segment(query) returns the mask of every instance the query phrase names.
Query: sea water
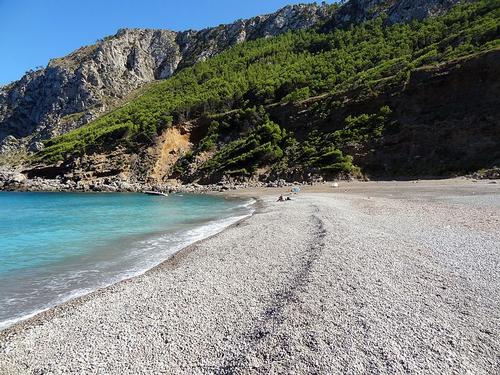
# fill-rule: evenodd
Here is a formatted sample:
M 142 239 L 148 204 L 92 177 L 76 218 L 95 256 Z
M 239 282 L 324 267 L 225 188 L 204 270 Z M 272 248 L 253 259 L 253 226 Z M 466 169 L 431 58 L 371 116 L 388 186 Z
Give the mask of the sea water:
M 219 232 L 229 225 L 251 214 L 251 201 L 204 195 L 172 195 L 168 197 L 149 196 L 141 194 L 85 194 L 51 193 L 5 193 L 0 193 L 0 329 L 5 328 L 23 319 L 73 298 L 140 274 L 160 263 L 176 252 L 190 244 Z

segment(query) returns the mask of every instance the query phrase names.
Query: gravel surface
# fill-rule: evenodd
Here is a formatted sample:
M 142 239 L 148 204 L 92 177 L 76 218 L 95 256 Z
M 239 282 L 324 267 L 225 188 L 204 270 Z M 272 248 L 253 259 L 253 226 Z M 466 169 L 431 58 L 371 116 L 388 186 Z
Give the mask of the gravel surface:
M 58 308 L 0 334 L 0 373 L 26 374 L 201 374 L 336 373 L 487 374 L 500 374 L 500 189 L 491 186 L 484 194 L 457 193 L 449 188 L 420 195 L 390 191 L 375 197 L 362 193 L 304 194 L 285 204 L 266 198 L 264 207 L 252 217 L 211 238 L 189 248 L 145 275 L 123 282 Z

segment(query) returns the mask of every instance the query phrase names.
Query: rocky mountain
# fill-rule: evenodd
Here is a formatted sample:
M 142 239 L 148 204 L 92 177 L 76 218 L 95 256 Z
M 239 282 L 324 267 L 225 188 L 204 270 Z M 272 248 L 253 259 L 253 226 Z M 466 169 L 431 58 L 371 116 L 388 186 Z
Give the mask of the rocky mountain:
M 84 47 L 63 58 L 51 60 L 46 68 L 29 72 L 18 81 L 0 89 L 0 152 L 27 146 L 31 150 L 42 148 L 41 141 L 67 132 L 91 121 L 104 112 L 114 107 L 143 85 L 154 80 L 167 78 L 179 69 L 210 57 L 238 43 L 263 37 L 270 37 L 292 30 L 308 28 L 331 17 L 331 6 L 310 4 L 288 6 L 275 13 L 199 31 L 174 32 L 166 30 L 138 29 L 123 29 L 91 46 Z
M 500 49 L 491 51 L 432 67 L 427 66 L 414 70 L 405 88 L 391 87 L 378 94 L 360 95 L 359 91 L 347 92 L 339 95 L 319 97 L 296 103 L 284 103 L 268 108 L 271 118 L 278 123 L 286 125 L 288 132 L 297 134 L 309 130 L 311 125 L 327 134 L 332 131 L 332 124 L 339 124 L 348 116 L 366 113 L 376 113 L 384 104 L 394 109 L 392 117 L 400 127 L 381 138 L 355 144 L 347 144 L 341 149 L 344 153 L 352 155 L 355 164 L 363 167 L 364 172 L 377 178 L 391 176 L 410 178 L 447 175 L 451 171 L 480 171 L 473 174 L 473 178 L 500 179 L 500 121 L 496 109 L 500 104 L 499 95 Z M 187 191 L 223 190 L 237 186 L 280 186 L 291 181 L 305 181 L 309 178 L 301 174 L 269 175 L 251 180 L 227 180 L 204 182 L 200 185 L 188 174 L 198 172 L 196 164 L 178 176 L 171 172 L 182 156 L 193 150 L 193 145 L 200 144 L 200 134 L 207 125 L 204 118 L 167 129 L 151 146 L 132 152 L 119 148 L 110 152 L 85 155 L 52 165 L 35 167 L 24 171 L 0 170 L 0 189 L 39 191 L 75 190 L 80 191 L 141 191 L 145 189 L 181 189 Z M 341 99 L 345 104 L 340 108 L 335 107 Z M 214 154 L 206 154 L 204 158 L 211 158 Z M 232 117 L 229 113 L 219 119 Z
M 94 45 L 81 48 L 65 57 L 51 60 L 46 68 L 29 72 L 18 81 L 0 88 L 0 153 L 26 148 L 35 152 L 43 147 L 41 141 L 67 132 L 86 124 L 138 94 L 143 86 L 152 81 L 169 77 L 180 69 L 215 55 L 238 43 L 259 38 L 276 36 L 291 30 L 306 29 L 325 22 L 331 29 L 362 21 L 386 13 L 390 22 L 403 22 L 441 14 L 460 0 L 352 0 L 339 7 L 326 4 L 319 5 L 315 4 L 288 6 L 274 13 L 199 31 L 176 32 L 165 30 L 139 29 L 121 29 L 116 35 L 105 38 Z
M 383 14 L 387 15 L 387 22 L 391 24 L 409 22 L 413 20 L 422 20 L 429 17 L 435 17 L 446 13 L 449 9 L 461 1 L 451 0 L 387 0 L 383 1 L 375 0 L 351 0 L 341 7 L 328 24 L 331 28 L 351 24 L 356 24 L 373 18 Z

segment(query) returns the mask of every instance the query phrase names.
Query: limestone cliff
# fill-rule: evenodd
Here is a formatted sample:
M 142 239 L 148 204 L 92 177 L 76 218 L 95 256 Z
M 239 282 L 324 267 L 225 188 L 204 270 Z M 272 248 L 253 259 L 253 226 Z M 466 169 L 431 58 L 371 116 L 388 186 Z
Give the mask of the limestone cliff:
M 386 22 L 392 24 L 409 22 L 413 20 L 422 20 L 431 17 L 435 17 L 443 14 L 453 6 L 460 2 L 465 2 L 469 0 L 456 1 L 458 0 L 387 0 L 383 1 L 377 0 L 351 0 L 341 7 L 328 24 L 332 27 L 338 27 L 339 25 L 356 24 L 378 16 L 384 14 L 388 16 Z

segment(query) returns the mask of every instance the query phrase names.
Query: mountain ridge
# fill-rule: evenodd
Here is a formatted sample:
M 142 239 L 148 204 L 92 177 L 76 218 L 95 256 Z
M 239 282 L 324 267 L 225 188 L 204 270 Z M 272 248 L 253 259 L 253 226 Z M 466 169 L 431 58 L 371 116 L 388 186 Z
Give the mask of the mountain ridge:
M 394 179 L 457 176 L 489 169 L 485 176 L 495 176 L 500 160 L 500 121 L 495 109 L 499 104 L 500 7 L 496 0 L 478 0 L 457 6 L 439 16 L 407 23 L 394 24 L 390 19 L 392 9 L 398 9 L 406 0 L 384 2 L 388 13 L 372 12 L 374 19 L 328 31 L 328 21 L 309 29 L 238 43 L 238 32 L 222 33 L 216 29 L 208 29 L 199 35 L 198 44 L 188 44 L 194 34 L 186 32 L 183 43 L 177 40 L 180 34 L 149 29 L 119 30 L 119 38 L 106 38 L 108 52 L 92 47 L 83 47 L 65 59 L 50 61 L 51 69 L 79 69 L 76 63 L 83 56 L 118 55 L 118 66 L 136 77 L 140 77 L 140 67 L 148 63 L 160 74 L 170 66 L 162 60 L 166 53 L 157 49 L 159 60 L 136 44 L 124 56 L 122 43 L 137 38 L 148 47 L 166 47 L 165 39 L 180 50 L 189 51 L 188 55 L 198 57 L 201 61 L 177 70 L 173 76 L 143 86 L 123 99 L 123 105 L 82 127 L 44 141 L 42 150 L 31 156 L 14 174 L 0 170 L 0 188 L 5 190 L 138 191 L 145 189 L 168 189 L 179 184 L 220 189 L 281 181 L 309 183 L 323 179 L 356 178 Z M 236 45 L 208 58 L 210 52 L 232 42 Z M 435 15 L 435 0 L 427 0 L 429 14 Z M 243 21 L 235 30 L 248 30 Z M 370 6 L 371 1 L 352 1 Z M 149 78 L 157 78 L 150 68 Z M 115 67 L 104 63 L 102 69 Z M 178 68 L 182 61 L 173 61 Z
M 198 31 L 190 30 L 178 32 L 159 29 L 119 29 L 115 35 L 106 37 L 94 45 L 84 46 L 64 57 L 52 59 L 44 69 L 29 72 L 19 80 L 0 88 L 0 153 L 25 146 L 36 152 L 42 147 L 41 141 L 66 132 L 90 122 L 118 104 L 120 100 L 145 84 L 155 80 L 168 78 L 177 70 L 180 64 L 187 66 L 210 57 L 237 43 L 262 37 L 273 36 L 292 30 L 310 27 L 331 15 L 329 6 L 311 4 L 287 6 L 274 13 Z
M 375 17 L 385 12 L 389 15 L 390 22 L 407 21 L 413 18 L 418 19 L 440 14 L 460 1 L 456 0 L 420 0 L 416 2 L 373 0 L 352 0 L 339 7 L 324 3 L 320 5 L 314 4 L 289 5 L 271 14 L 238 20 L 233 23 L 203 29 L 199 31 L 191 30 L 178 32 L 158 29 L 120 29 L 115 35 L 104 38 L 96 44 L 83 47 L 62 58 L 52 59 L 44 69 L 29 72 L 19 80 L 0 88 L 0 154 L 26 148 L 31 151 L 37 151 L 43 148 L 42 141 L 65 133 L 93 121 L 104 113 L 116 107 L 137 90 L 150 82 L 169 77 L 178 70 L 213 56 L 236 44 L 246 41 L 278 35 L 290 31 L 309 28 L 330 21 L 330 27 L 341 27 Z M 394 16 L 401 13 L 400 18 Z

